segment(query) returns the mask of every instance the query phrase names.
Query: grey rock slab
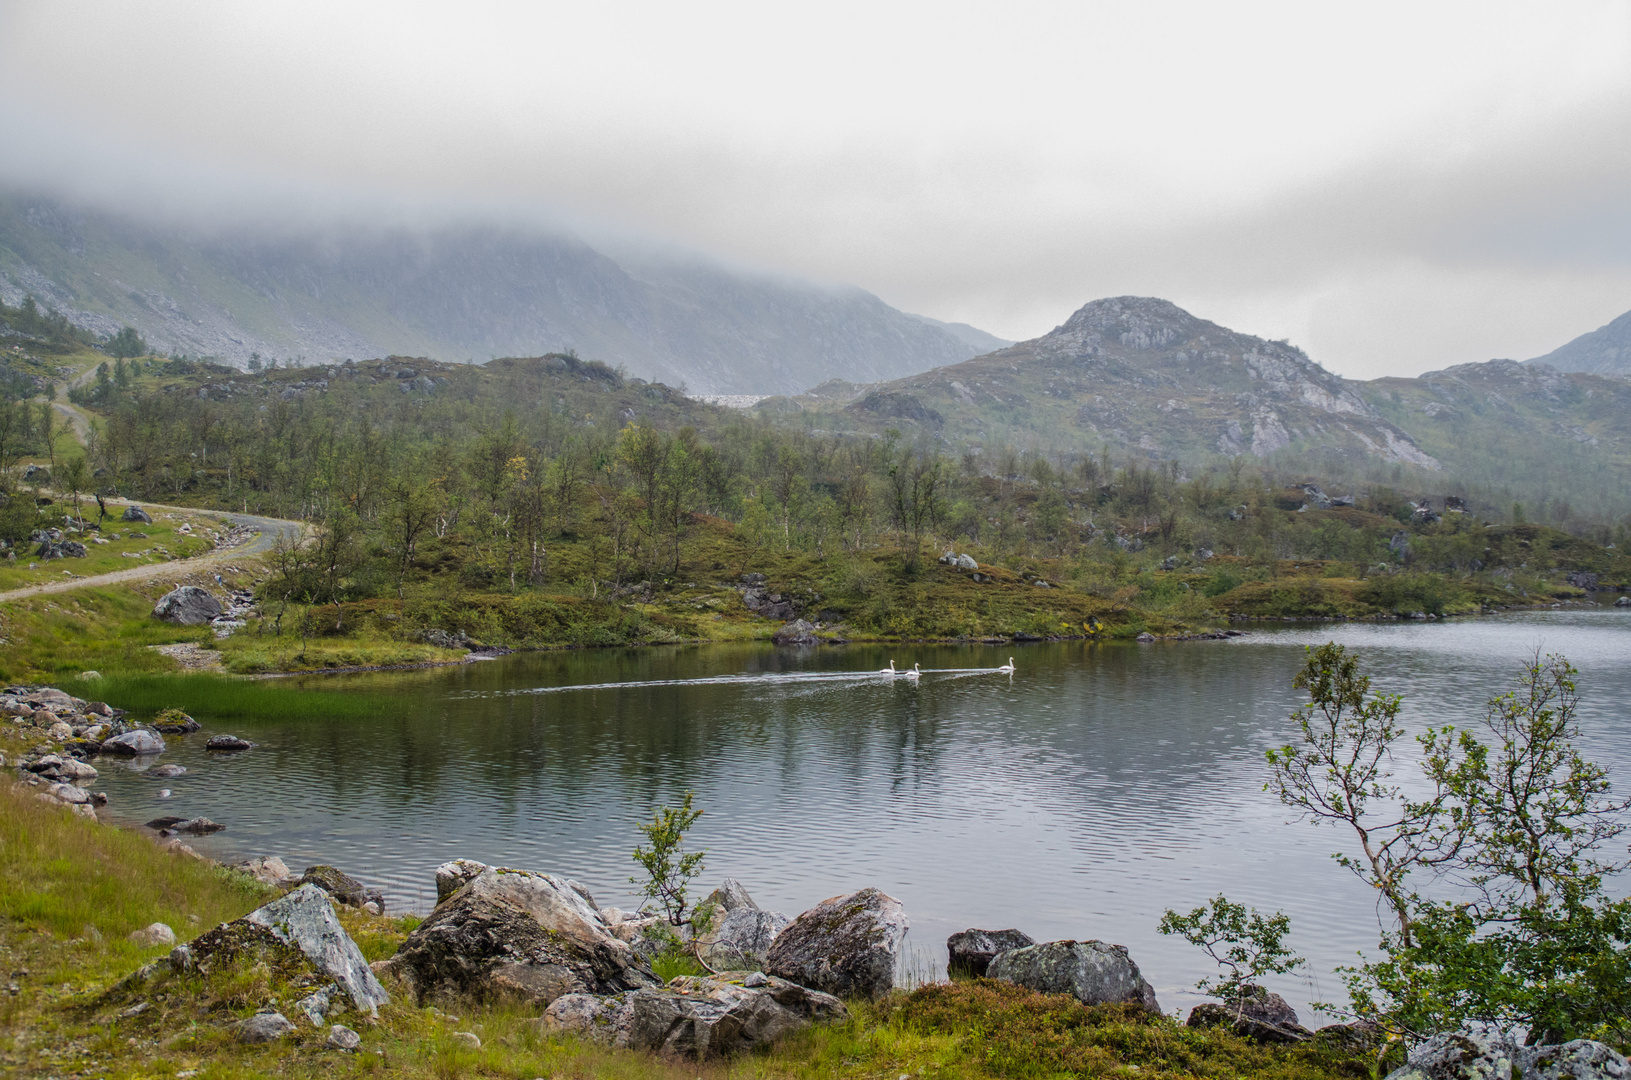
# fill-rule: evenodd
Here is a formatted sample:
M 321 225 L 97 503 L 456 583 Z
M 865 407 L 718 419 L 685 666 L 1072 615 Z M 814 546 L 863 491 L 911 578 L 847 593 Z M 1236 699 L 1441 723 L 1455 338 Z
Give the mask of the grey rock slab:
M 737 908 L 717 917 L 710 930 L 697 936 L 695 944 L 699 956 L 707 966 L 713 969 L 739 969 L 763 964 L 775 939 L 792 921 L 785 913 L 764 911 L 757 908 Z
M 348 994 L 357 1010 L 373 1013 L 390 999 L 358 948 L 340 924 L 328 896 L 314 885 L 304 884 L 286 895 L 248 914 L 244 920 L 267 928 L 278 938 L 303 953 L 318 969 L 338 983 Z
M 797 917 L 776 937 L 765 959 L 766 973 L 821 992 L 842 997 L 881 997 L 893 989 L 902 941 L 910 925 L 900 901 L 873 887 L 827 899 Z
M 1084 941 L 1062 940 L 1010 950 L 998 955 L 990 962 L 987 977 L 1012 982 L 1043 993 L 1069 994 L 1088 1005 L 1123 1003 L 1138 1004 L 1154 1014 L 1161 1011 L 1152 987 L 1144 978 L 1124 947 L 1095 940 Z
M 947 941 L 948 955 L 948 970 L 984 977 L 992 959 L 1003 952 L 1036 944 L 1034 939 L 1018 929 L 990 930 L 971 928 L 950 936 Z
M 294 1024 L 277 1012 L 261 1012 L 237 1024 L 237 1037 L 240 1042 L 256 1044 L 273 1042 L 283 1038 L 297 1030 Z
M 489 867 L 444 901 L 411 933 L 387 966 L 408 981 L 421 998 L 448 990 L 481 998 L 521 1000 L 546 1005 L 568 992 L 604 994 L 659 985 L 646 960 L 629 944 L 618 939 L 580 885 L 554 875 Z
M 124 756 L 147 756 L 162 753 L 166 747 L 161 735 L 145 729 L 136 729 L 101 742 L 100 753 Z

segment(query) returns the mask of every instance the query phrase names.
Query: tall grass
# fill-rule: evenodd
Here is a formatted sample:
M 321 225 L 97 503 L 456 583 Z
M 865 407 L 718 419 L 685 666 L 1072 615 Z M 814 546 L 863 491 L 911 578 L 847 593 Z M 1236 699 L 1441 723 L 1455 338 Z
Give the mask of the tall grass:
M 150 718 L 166 708 L 179 708 L 202 721 L 229 720 L 344 720 L 373 718 L 388 713 L 390 700 L 376 693 L 301 688 L 278 681 L 247 681 L 205 673 L 178 675 L 115 675 L 93 680 L 69 680 L 61 687 L 76 696 L 105 701 L 140 718 Z

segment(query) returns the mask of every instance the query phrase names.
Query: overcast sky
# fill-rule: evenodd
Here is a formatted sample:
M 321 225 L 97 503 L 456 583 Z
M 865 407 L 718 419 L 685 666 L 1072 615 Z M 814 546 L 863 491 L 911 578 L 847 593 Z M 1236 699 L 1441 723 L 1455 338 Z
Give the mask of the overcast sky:
M 0 171 L 26 181 L 78 179 L 100 194 L 169 192 L 172 206 L 269 198 L 287 209 L 316 193 L 360 205 L 422 201 L 526 209 L 621 229 L 779 271 L 864 286 L 899 307 L 1019 339 L 1044 333 L 1088 299 L 1153 293 L 1232 328 L 1299 343 L 1327 367 L 1353 377 L 1415 373 L 1453 363 L 1541 354 L 1631 307 L 1631 3 L 1325 3 L 847 2 L 341 3 L 131 3 L 0 0 L 0 98 L 7 112 Z

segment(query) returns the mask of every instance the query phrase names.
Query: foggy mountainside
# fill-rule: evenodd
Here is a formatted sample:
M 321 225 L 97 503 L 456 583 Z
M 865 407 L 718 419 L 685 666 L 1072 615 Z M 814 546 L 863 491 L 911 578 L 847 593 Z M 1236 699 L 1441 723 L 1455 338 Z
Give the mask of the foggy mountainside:
M 1548 354 L 1526 362 L 1532 364 L 1545 364 L 1564 372 L 1580 372 L 1604 375 L 1631 376 L 1631 312 L 1627 312 L 1594 331 L 1581 335 Z
M 448 225 L 432 228 L 183 228 L 43 198 L 0 193 L 0 298 L 14 305 L 28 294 L 68 315 L 76 324 L 107 335 L 131 325 L 158 351 L 213 356 L 241 366 L 254 354 L 314 362 L 395 354 L 424 355 L 453 361 L 565 351 L 623 366 L 634 375 L 705 393 L 793 393 L 830 378 L 872 381 L 897 377 L 962 360 L 1006 343 L 974 329 L 907 315 L 857 287 L 831 287 L 733 269 L 696 257 L 649 255 L 624 265 L 573 237 L 511 228 Z
M 1057 451 L 1107 450 L 1117 461 L 1128 456 L 1195 463 L 1247 454 L 1328 479 L 1419 484 L 1423 490 L 1474 492 L 1491 501 L 1516 497 L 1565 521 L 1575 510 L 1624 511 L 1631 503 L 1631 384 L 1621 379 L 1501 361 L 1463 365 L 1413 378 L 1352 381 L 1330 373 L 1293 346 L 1231 331 L 1157 298 L 1119 297 L 1090 302 L 1049 334 L 948 367 L 877 385 L 827 384 L 803 395 L 760 402 L 758 412 L 821 429 L 914 430 L 958 446 L 988 449 L 1010 445 Z

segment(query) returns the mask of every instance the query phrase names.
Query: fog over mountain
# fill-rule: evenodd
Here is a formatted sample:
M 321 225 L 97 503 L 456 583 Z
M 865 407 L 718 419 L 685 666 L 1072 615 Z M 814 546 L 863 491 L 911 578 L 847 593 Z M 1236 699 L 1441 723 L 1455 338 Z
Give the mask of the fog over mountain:
M 255 353 L 313 361 L 398 354 L 462 360 L 569 350 L 627 368 L 628 373 L 705 393 L 793 393 L 832 377 L 866 382 L 893 378 L 960 361 L 1008 343 L 971 327 L 907 315 L 860 288 L 820 284 L 736 268 L 695 253 L 653 248 L 604 253 L 577 236 L 536 225 L 445 223 L 432 225 L 372 224 L 193 225 L 15 191 L 0 194 L 0 296 L 12 304 L 29 294 L 104 334 L 131 324 L 158 350 L 218 356 L 242 365 Z
M 1551 352 L 1526 362 L 1534 364 L 1546 364 L 1562 372 L 1576 372 L 1606 375 L 1631 376 L 1631 312 L 1627 312 L 1596 330 L 1582 335 Z

